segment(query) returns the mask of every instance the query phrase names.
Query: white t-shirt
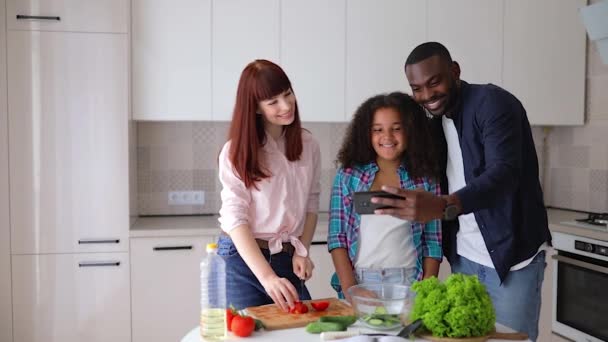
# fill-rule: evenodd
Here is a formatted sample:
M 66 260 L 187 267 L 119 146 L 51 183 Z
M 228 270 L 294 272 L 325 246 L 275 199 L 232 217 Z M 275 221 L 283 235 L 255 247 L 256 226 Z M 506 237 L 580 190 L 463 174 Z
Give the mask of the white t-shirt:
M 415 268 L 417 253 L 413 241 L 411 222 L 388 215 L 372 215 L 361 215 L 359 244 L 357 256 L 355 262 L 355 268 L 371 268 L 375 269 L 386 268 Z
M 460 228 L 457 237 L 457 254 L 479 264 L 489 267 L 494 268 L 491 258 L 475 217 L 473 213 L 458 216 Z M 453 120 L 444 116 L 442 118 L 442 125 L 448 148 L 448 154 L 446 172 L 448 180 L 448 188 L 450 195 L 466 186 L 464 174 L 463 158 L 458 135 Z M 517 270 L 523 268 L 529 264 L 534 257 L 532 257 L 511 267 L 510 270 Z M 537 253 L 547 248 L 547 244 L 545 242 L 539 249 Z

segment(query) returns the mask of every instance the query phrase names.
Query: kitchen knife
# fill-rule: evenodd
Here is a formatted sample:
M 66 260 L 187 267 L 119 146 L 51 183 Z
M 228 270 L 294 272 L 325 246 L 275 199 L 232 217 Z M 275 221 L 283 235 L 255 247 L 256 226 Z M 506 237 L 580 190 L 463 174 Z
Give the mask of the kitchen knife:
M 403 328 L 403 329 L 396 335 L 400 337 L 409 338 L 413 335 L 416 330 L 422 326 L 423 321 L 419 318 Z
M 321 341 L 329 341 L 342 339 L 357 336 L 391 336 L 390 334 L 382 333 L 362 333 L 358 330 L 348 330 L 350 331 L 330 332 L 324 332 L 320 334 Z M 422 320 L 419 319 L 404 327 L 396 336 L 409 339 L 412 334 L 422 325 Z

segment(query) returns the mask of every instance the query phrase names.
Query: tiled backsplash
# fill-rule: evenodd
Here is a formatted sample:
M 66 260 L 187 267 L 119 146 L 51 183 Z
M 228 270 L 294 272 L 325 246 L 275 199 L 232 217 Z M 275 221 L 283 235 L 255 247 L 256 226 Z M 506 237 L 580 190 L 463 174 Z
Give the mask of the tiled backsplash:
M 608 65 L 604 65 L 601 61 L 595 43 L 588 44 L 586 95 L 586 125 L 579 127 L 554 127 L 548 137 L 548 162 L 547 179 L 544 183 L 546 204 L 551 206 L 596 212 L 608 212 Z
M 221 188 L 217 175 L 217 157 L 226 140 L 229 124 L 224 122 L 139 122 L 138 127 L 137 167 L 139 215 L 166 215 L 216 213 L 220 207 L 219 193 Z M 321 196 L 320 211 L 327 211 L 329 207 L 329 191 L 335 172 L 334 160 L 347 124 L 303 123 L 304 127 L 310 130 L 319 142 L 322 153 Z M 201 206 L 176 206 L 167 204 L 169 191 L 187 191 L 186 190 L 205 191 L 205 204 Z
M 139 215 L 162 215 L 216 213 L 220 207 L 219 192 L 221 188 L 217 176 L 217 156 L 226 139 L 229 123 L 215 122 L 139 122 L 137 128 L 138 141 L 137 156 L 138 201 Z M 586 102 L 587 124 L 580 127 L 556 127 L 549 130 L 547 137 L 547 145 L 542 145 L 545 132 L 540 126 L 532 129 L 541 165 L 540 172 L 547 205 L 586 211 L 608 212 L 608 66 L 602 64 L 594 44 L 589 44 L 588 50 Z M 303 123 L 304 127 L 310 130 L 319 142 L 322 154 L 321 198 L 320 211 L 327 211 L 329 207 L 329 193 L 335 172 L 334 161 L 345 131 L 347 123 Z M 205 191 L 205 204 L 201 206 L 168 206 L 168 191 L 199 190 Z

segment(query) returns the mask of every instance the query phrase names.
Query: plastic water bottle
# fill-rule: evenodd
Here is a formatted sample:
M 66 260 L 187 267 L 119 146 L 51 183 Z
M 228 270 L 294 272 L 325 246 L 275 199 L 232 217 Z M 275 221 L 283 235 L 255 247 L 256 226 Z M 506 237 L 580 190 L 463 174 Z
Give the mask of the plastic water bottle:
M 201 335 L 203 339 L 212 341 L 225 339 L 227 334 L 226 317 L 226 280 L 225 263 L 223 259 L 217 255 L 217 243 L 210 243 L 206 245 L 207 256 L 202 261 L 200 265 L 201 273 L 201 306 L 200 329 Z

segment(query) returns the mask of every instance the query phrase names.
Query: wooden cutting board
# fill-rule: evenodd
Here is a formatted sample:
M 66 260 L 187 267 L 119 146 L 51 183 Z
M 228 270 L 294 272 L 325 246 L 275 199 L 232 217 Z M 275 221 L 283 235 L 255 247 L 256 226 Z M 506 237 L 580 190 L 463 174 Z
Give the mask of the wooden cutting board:
M 488 335 L 476 337 L 460 338 L 436 337 L 431 335 L 425 334 L 420 335 L 423 339 L 436 342 L 483 342 L 487 341 L 491 339 L 516 340 L 528 340 L 528 335 L 524 333 L 515 332 L 511 333 L 503 333 L 494 331 Z
M 304 301 L 309 308 L 309 312 L 304 314 L 293 314 L 284 312 L 275 304 L 253 307 L 248 307 L 246 310 L 248 314 L 262 321 L 266 330 L 276 330 L 294 328 L 306 326 L 308 323 L 316 321 L 322 316 L 331 316 L 354 315 L 354 310 L 347 304 L 336 298 L 327 298 L 325 299 L 319 299 L 308 301 Z M 316 302 L 318 301 L 329 301 L 330 305 L 325 311 L 317 312 L 310 306 L 310 302 Z

